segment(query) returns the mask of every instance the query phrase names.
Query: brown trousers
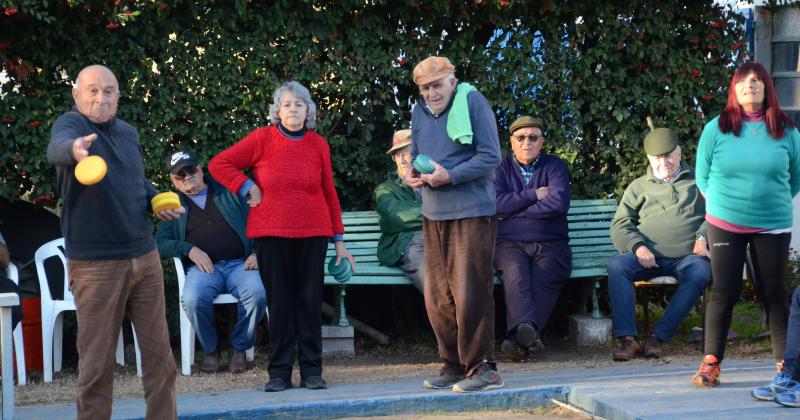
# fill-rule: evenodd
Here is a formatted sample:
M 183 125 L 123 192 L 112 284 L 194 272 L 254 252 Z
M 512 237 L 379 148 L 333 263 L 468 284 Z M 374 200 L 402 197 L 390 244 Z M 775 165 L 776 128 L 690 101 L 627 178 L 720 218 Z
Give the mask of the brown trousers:
M 111 417 L 113 396 L 113 373 L 116 345 L 123 318 L 126 314 L 133 324 L 140 348 L 143 374 L 142 380 L 147 404 L 146 419 L 177 419 L 175 384 L 177 371 L 170 345 L 165 315 L 163 273 L 158 252 L 154 250 L 142 256 L 126 260 L 68 260 L 68 273 L 77 311 L 77 346 L 79 357 L 79 389 L 77 401 L 78 419 L 107 419 Z
M 493 363 L 494 345 L 493 257 L 495 246 L 497 223 L 495 217 L 476 217 L 472 218 L 443 221 L 436 221 L 423 218 L 423 236 L 425 271 L 424 296 L 427 313 L 437 339 L 439 355 L 445 363 L 445 369 L 455 373 L 470 373 L 483 362 Z

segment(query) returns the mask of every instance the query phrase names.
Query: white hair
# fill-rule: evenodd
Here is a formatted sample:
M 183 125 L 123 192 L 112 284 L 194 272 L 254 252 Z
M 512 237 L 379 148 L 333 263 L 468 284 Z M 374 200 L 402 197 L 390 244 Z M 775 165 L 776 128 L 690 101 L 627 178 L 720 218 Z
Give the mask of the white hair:
M 309 90 L 297 81 L 290 81 L 283 84 L 274 91 L 273 96 L 273 102 L 269 108 L 269 116 L 272 124 L 277 124 L 280 120 L 278 113 L 280 106 L 280 100 L 284 93 L 290 92 L 296 97 L 304 102 L 308 109 L 306 118 L 305 127 L 311 129 L 316 128 L 316 106 L 311 97 Z

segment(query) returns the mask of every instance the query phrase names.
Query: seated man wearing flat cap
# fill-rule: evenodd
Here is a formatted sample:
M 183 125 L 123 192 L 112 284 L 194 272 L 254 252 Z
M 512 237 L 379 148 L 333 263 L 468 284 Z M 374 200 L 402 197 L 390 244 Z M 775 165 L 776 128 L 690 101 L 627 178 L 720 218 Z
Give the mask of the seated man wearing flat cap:
M 626 361 L 635 356 L 660 357 L 660 344 L 669 341 L 679 325 L 698 300 L 710 278 L 711 272 L 705 233 L 706 229 L 704 200 L 696 185 L 694 172 L 685 161 L 681 161 L 681 151 L 676 133 L 666 127 L 650 131 L 643 142 L 649 163 L 647 173 L 633 181 L 626 189 L 611 225 L 611 237 L 614 245 L 621 253 L 608 263 L 608 280 L 613 322 L 613 335 L 621 340 L 621 348 L 612 355 L 615 361 Z M 643 347 L 638 343 L 635 310 L 634 281 L 653 279 L 660 276 L 673 276 L 679 281 L 678 286 L 661 319 L 654 325 L 652 335 L 647 337 Z
M 568 169 L 562 159 L 541 151 L 544 141 L 542 120 L 525 115 L 512 123 L 509 130 L 512 153 L 505 157 L 497 169 L 494 184 L 497 202 L 498 231 L 494 262 L 503 279 L 507 317 L 507 337 L 500 349 L 514 359 L 523 359 L 532 351 L 543 349 L 540 334 L 550 316 L 561 289 L 568 280 L 571 272 L 571 252 L 569 245 L 567 214 L 570 204 L 570 186 Z
M 419 191 L 405 185 L 404 179 L 412 164 L 411 149 L 413 141 L 410 128 L 396 132 L 393 136 L 391 148 L 385 153 L 390 155 L 397 169 L 389 174 L 389 179 L 377 186 L 373 193 L 373 199 L 376 211 L 379 215 L 381 234 L 377 249 L 377 257 L 382 265 L 398 267 L 420 292 L 424 293 L 424 260 L 422 232 L 421 196 Z

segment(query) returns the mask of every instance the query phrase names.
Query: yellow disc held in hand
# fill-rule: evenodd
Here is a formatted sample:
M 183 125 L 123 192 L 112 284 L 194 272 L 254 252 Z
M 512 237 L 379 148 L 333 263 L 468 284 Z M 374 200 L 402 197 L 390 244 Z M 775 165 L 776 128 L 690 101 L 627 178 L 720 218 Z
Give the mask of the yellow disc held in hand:
M 85 158 L 78 163 L 75 168 L 75 176 L 78 181 L 79 182 L 84 185 L 92 185 L 101 181 L 104 177 L 107 171 L 107 166 L 104 160 L 99 156 L 93 155 Z
M 164 192 L 157 195 L 151 199 L 151 204 L 153 213 L 159 213 L 162 211 L 170 209 L 176 209 L 181 207 L 179 196 L 173 192 Z

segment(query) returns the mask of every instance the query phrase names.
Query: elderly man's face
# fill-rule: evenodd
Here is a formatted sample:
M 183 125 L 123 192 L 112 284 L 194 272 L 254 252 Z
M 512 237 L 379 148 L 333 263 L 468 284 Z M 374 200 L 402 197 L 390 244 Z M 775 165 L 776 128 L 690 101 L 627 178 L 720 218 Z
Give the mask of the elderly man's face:
M 541 129 L 537 127 L 524 127 L 515 131 L 511 136 L 510 141 L 513 153 L 518 162 L 525 164 L 530 164 L 540 155 L 544 140 Z
M 411 147 L 410 145 L 397 150 L 392 156 L 392 158 L 395 163 L 397 168 L 397 172 L 400 178 L 404 178 L 411 167 L 413 159 L 411 152 Z
M 423 85 L 418 85 L 419 89 L 421 95 L 432 112 L 437 115 L 443 112 L 446 108 L 455 91 L 457 80 L 453 78 L 446 77 Z
M 186 166 L 174 174 L 170 173 L 170 178 L 176 189 L 188 196 L 196 195 L 203 191 L 206 187 L 206 186 L 203 180 L 203 171 L 201 167 Z
M 296 131 L 301 130 L 304 126 L 308 111 L 308 107 L 302 99 L 297 97 L 292 92 L 287 91 L 280 97 L 280 105 L 278 113 L 278 117 L 285 128 L 292 131 Z
M 681 158 L 681 152 L 680 147 L 676 147 L 672 152 L 656 156 L 651 155 L 647 155 L 650 165 L 655 176 L 661 179 L 671 180 L 680 164 Z
M 73 98 L 79 112 L 95 123 L 103 123 L 112 119 L 116 114 L 119 97 L 118 83 L 115 77 L 107 68 L 100 66 L 91 66 L 83 70 L 78 77 L 77 81 L 78 86 L 72 90 Z

